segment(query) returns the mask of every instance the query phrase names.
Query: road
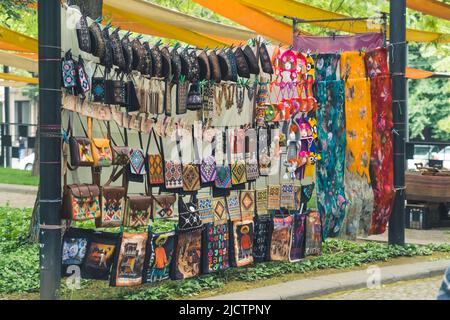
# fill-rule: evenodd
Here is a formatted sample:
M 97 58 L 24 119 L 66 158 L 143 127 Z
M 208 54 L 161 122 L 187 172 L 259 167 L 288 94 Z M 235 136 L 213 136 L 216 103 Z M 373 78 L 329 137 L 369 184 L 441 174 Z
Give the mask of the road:
M 440 286 L 442 282 L 442 276 L 438 276 L 438 277 L 423 279 L 408 281 L 403 281 L 385 285 L 378 289 L 362 289 L 342 292 L 334 293 L 329 295 L 313 298 L 315 300 L 435 300 Z

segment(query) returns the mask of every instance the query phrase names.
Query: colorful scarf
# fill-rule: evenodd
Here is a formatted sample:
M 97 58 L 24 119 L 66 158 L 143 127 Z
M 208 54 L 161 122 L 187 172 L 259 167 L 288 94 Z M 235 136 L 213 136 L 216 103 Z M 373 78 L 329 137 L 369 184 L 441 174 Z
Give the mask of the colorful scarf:
M 358 172 L 362 177 L 365 173 L 368 182 L 370 183 L 370 177 L 369 168 L 371 151 L 372 137 L 372 118 L 370 88 L 370 80 L 366 79 L 351 79 L 346 81 L 345 86 L 345 120 L 346 124 L 350 124 L 347 130 L 346 159 L 346 166 L 350 172 Z
M 345 209 L 346 203 L 344 185 L 345 148 L 346 142 L 345 123 L 344 102 L 344 81 L 324 81 L 316 83 L 316 98 L 318 101 L 319 107 L 317 111 L 318 131 L 318 138 L 321 151 L 321 161 L 317 161 L 317 195 L 318 209 L 320 213 L 323 227 L 323 238 L 325 239 L 329 236 L 334 237 L 340 234 L 342 222 L 345 216 Z
M 356 79 L 365 78 L 366 74 L 364 60 L 365 52 L 346 52 L 341 54 L 341 61 L 340 65 L 341 79 L 345 80 L 350 79 Z
M 365 63 L 366 73 L 368 77 L 373 78 L 377 76 L 385 75 L 389 75 L 389 71 L 387 59 L 387 48 L 378 48 L 374 50 L 367 53 L 364 58 Z
M 340 61 L 340 54 L 319 54 L 313 58 L 317 64 L 315 69 L 316 73 L 316 81 L 328 81 L 339 80 L 339 76 L 337 73 Z
M 389 76 L 377 76 L 371 80 L 372 104 L 372 117 L 373 129 L 372 134 L 373 138 L 372 143 L 371 163 L 372 183 L 374 194 L 374 209 L 371 228 L 368 234 L 380 234 L 384 233 L 392 210 L 394 196 L 393 183 L 394 185 L 393 168 L 393 141 L 392 130 L 393 126 L 392 103 L 391 81 Z

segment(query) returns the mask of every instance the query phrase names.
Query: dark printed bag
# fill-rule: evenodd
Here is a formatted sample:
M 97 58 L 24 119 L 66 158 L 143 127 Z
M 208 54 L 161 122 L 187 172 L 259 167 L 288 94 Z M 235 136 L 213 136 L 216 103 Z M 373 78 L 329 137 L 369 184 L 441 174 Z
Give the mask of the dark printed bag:
M 253 244 L 253 256 L 255 262 L 263 262 L 269 260 L 269 249 L 271 237 L 272 222 L 272 218 L 268 215 L 262 216 L 255 217 L 254 224 L 255 222 L 255 230 Z
M 113 262 L 116 250 L 119 244 L 120 238 L 119 239 L 120 233 L 94 232 L 91 237 L 91 240 L 89 244 L 84 263 L 82 265 L 81 272 L 82 278 L 87 279 L 107 280 L 109 278 L 111 266 Z
M 253 247 L 254 225 L 253 221 L 237 221 L 232 223 L 232 230 L 230 230 L 231 244 L 230 253 L 231 265 L 234 267 L 239 267 L 248 265 L 253 263 Z
M 294 222 L 293 220 L 293 225 L 290 242 L 289 251 L 289 262 L 295 262 L 305 257 L 305 235 L 306 219 L 306 215 L 297 213 L 293 216 Z
M 158 218 L 172 218 L 173 216 L 174 208 L 174 204 L 176 200 L 176 195 L 174 194 L 160 194 L 156 195 L 152 195 L 153 199 L 153 210 L 152 217 L 153 219 Z
M 64 87 L 68 89 L 73 89 L 76 87 L 77 83 L 76 77 L 77 71 L 75 65 L 75 63 L 72 57 L 70 50 L 65 54 L 65 55 L 61 62 L 62 68 L 62 78 Z
M 201 252 L 202 232 L 202 228 L 199 228 L 191 230 L 178 232 L 174 256 L 172 261 L 171 278 L 175 280 L 186 279 L 200 275 L 201 269 Z
M 288 261 L 289 257 L 289 247 L 293 220 L 292 216 L 284 218 L 273 217 L 273 228 L 271 237 L 270 248 L 270 261 Z
M 140 233 L 136 234 L 130 233 L 123 233 L 120 246 L 116 253 L 115 261 L 112 270 L 110 280 L 110 286 L 136 286 L 142 284 L 143 274 L 143 267 L 147 241 L 148 233 Z
M 77 269 L 74 268 L 80 268 L 85 259 L 92 230 L 90 229 L 68 228 L 64 234 L 62 244 L 62 275 L 70 275 L 76 273 Z M 76 266 L 71 268 L 70 266 Z
M 150 233 L 146 249 L 146 253 L 144 262 L 143 277 L 143 283 L 152 283 L 164 280 L 169 279 L 169 272 L 175 247 L 175 231 L 160 233 Z
M 89 79 L 87 74 L 85 70 L 84 61 L 80 55 L 77 64 L 77 82 L 78 92 L 84 97 L 86 93 L 90 91 L 91 87 Z
M 320 255 L 322 250 L 322 227 L 321 220 L 319 212 L 314 210 L 310 210 L 306 215 L 306 234 L 305 255 L 308 256 Z
M 178 196 L 178 207 L 179 215 L 178 230 L 189 230 L 194 229 L 201 226 L 202 222 L 198 208 L 194 198 L 192 196 L 189 202 L 185 203 L 182 196 Z
M 228 223 L 216 225 L 209 223 L 204 226 L 202 241 L 202 273 L 212 273 L 229 268 L 229 232 Z
M 82 15 L 76 25 L 77 38 L 79 47 L 82 51 L 89 53 L 91 53 L 91 40 L 87 19 L 85 15 Z
M 149 224 L 149 220 L 151 216 L 152 204 L 153 200 L 151 196 L 146 196 L 139 195 L 135 196 L 127 196 L 126 209 L 123 221 L 123 225 L 129 227 L 133 227 L 146 226 Z

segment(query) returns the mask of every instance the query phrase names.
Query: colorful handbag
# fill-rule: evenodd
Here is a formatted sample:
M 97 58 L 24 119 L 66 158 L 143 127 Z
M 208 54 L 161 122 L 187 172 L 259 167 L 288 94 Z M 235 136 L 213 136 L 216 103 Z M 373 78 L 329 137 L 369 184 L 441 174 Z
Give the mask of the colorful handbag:
M 202 197 L 198 197 L 198 208 L 199 214 L 203 224 L 209 223 L 214 221 L 213 205 L 213 201 L 211 197 L 209 196 L 200 196 Z
M 231 188 L 231 170 L 229 165 L 219 165 L 221 166 L 217 166 L 217 172 L 215 181 L 215 187 L 218 188 L 227 189 Z
M 156 137 L 156 131 L 152 127 L 149 137 L 149 142 L 147 146 L 147 151 L 148 173 L 148 181 L 150 185 L 164 185 L 163 159 L 162 158 L 163 151 L 162 146 L 162 140 L 159 136 L 159 143 Z M 155 141 L 156 146 L 159 154 L 148 154 L 148 150 L 150 143 L 151 136 L 153 136 Z
M 63 210 L 62 217 L 66 219 L 77 221 L 81 221 L 93 219 L 100 216 L 100 191 L 97 185 L 80 184 L 82 185 L 74 184 L 64 186 L 62 210 Z
M 153 199 L 153 210 L 152 217 L 153 219 L 158 218 L 172 218 L 173 216 L 174 208 L 174 204 L 176 200 L 176 195 L 174 194 L 160 194 L 156 195 L 152 195 Z
M 216 161 L 214 155 L 210 155 L 210 156 L 203 157 L 200 167 L 201 178 L 201 182 L 204 183 L 210 183 L 215 181 L 217 177 L 217 168 Z
M 106 74 L 100 77 L 95 77 L 98 67 L 97 65 L 91 80 L 91 84 L 92 88 L 90 96 L 91 96 L 91 101 L 94 102 L 101 102 L 101 103 L 105 102 L 106 86 Z
M 279 210 L 280 208 L 280 201 L 281 187 L 278 185 L 270 185 L 272 186 L 268 186 L 268 202 L 267 206 L 268 210 Z
M 78 92 L 84 97 L 86 93 L 90 91 L 91 87 L 89 79 L 87 74 L 85 70 L 84 62 L 81 56 L 81 54 L 78 59 L 77 66 L 77 82 Z
M 293 209 L 295 209 L 295 201 L 294 188 L 293 184 L 283 184 L 282 186 L 281 184 L 280 199 L 280 208 Z
M 227 206 L 226 201 L 224 197 L 216 197 L 218 198 L 213 198 L 212 203 L 212 209 L 214 217 L 214 223 L 215 225 L 224 224 L 228 221 L 228 217 Z
M 139 195 L 135 196 L 127 196 L 125 215 L 124 213 L 123 225 L 127 227 L 133 227 L 146 226 L 148 225 L 151 214 L 153 198 L 150 196 L 146 196 Z
M 229 227 L 227 223 L 216 225 L 209 223 L 204 228 L 202 238 L 202 272 L 206 274 L 215 272 L 229 268 Z
M 231 242 L 232 240 L 230 251 L 231 265 L 235 267 L 240 267 L 248 265 L 253 263 L 253 245 L 254 225 L 253 221 L 237 221 L 232 223 L 231 238 Z
M 231 191 L 229 195 L 226 198 L 227 209 L 230 221 L 241 221 L 242 219 L 239 200 L 240 200 L 238 191 Z
M 110 144 L 110 140 L 106 138 L 92 138 L 92 125 L 93 119 L 88 117 L 88 136 L 91 140 L 92 154 L 94 162 L 94 167 L 106 167 L 111 166 L 112 162 L 112 153 Z
M 192 196 L 189 202 L 185 203 L 182 196 L 178 196 L 178 207 L 179 215 L 178 230 L 189 230 L 197 228 L 201 226 L 202 222 L 197 206 L 193 197 Z
M 183 164 L 182 169 L 183 190 L 188 192 L 200 190 L 200 175 L 199 166 L 195 164 Z
M 159 233 L 150 233 L 145 256 L 143 274 L 143 283 L 152 283 L 168 279 L 169 277 L 169 271 L 171 264 L 176 243 L 176 236 L 174 230 L 169 232 Z
M 166 160 L 165 163 L 164 173 L 165 177 L 165 185 L 166 189 L 179 189 L 183 187 L 182 165 L 180 161 L 176 160 Z
M 71 116 L 70 116 L 69 122 L 69 126 L 68 130 L 70 135 L 69 141 L 69 145 L 71 158 L 71 163 L 72 167 L 87 166 L 93 166 L 94 162 L 93 155 L 92 157 L 91 142 L 88 137 L 73 137 L 72 127 L 71 122 Z
M 255 191 L 256 205 L 256 212 L 258 216 L 267 215 L 268 213 L 268 192 L 267 188 L 263 188 L 265 189 L 256 189 Z
M 292 216 L 285 217 L 287 218 L 282 217 L 278 218 L 279 217 L 273 217 L 273 228 L 270 245 L 270 261 L 288 261 L 289 257 L 289 247 L 293 220 Z
M 240 206 L 241 216 L 242 220 L 252 220 L 254 215 L 255 209 L 255 194 L 254 190 L 241 190 L 240 193 Z
M 136 286 L 141 284 L 143 280 L 143 267 L 148 235 L 148 233 L 123 233 L 121 239 L 121 243 L 118 251 L 117 249 L 110 279 L 110 286 L 116 287 L 123 286 Z
M 246 175 L 247 181 L 253 181 L 259 178 L 259 171 L 257 157 L 257 137 L 255 129 L 248 129 L 246 136 L 246 147 L 245 145 L 246 153 L 245 161 L 246 163 Z
M 126 146 L 113 146 L 111 147 L 112 151 L 112 164 L 114 165 L 125 166 L 129 164 L 130 160 L 130 148 Z
M 62 64 L 62 77 L 63 83 L 65 88 L 73 90 L 76 86 L 77 85 L 76 74 L 77 72 L 75 67 L 75 63 L 72 57 L 71 51 L 69 50 L 65 55 L 61 62 Z
M 126 191 L 124 187 L 118 186 L 103 186 L 101 189 L 101 216 L 96 218 L 95 222 L 97 228 L 116 227 L 121 226 L 122 222 L 123 213 L 125 208 L 125 199 Z
M 177 236 L 176 247 L 174 252 L 174 256 L 172 260 L 172 265 L 170 269 L 171 279 L 178 280 L 194 277 L 200 275 L 201 269 L 201 262 L 202 228 L 199 228 L 191 230 L 178 232 Z
M 233 152 L 232 152 L 235 156 L 236 160 L 232 162 L 231 167 L 231 178 L 233 186 L 243 184 L 247 182 L 246 169 L 246 164 L 244 159 L 239 159 L 238 155 L 242 154 L 242 157 L 245 157 L 245 132 L 241 129 L 237 129 L 232 137 L 234 139 L 234 143 L 232 144 L 233 148 Z

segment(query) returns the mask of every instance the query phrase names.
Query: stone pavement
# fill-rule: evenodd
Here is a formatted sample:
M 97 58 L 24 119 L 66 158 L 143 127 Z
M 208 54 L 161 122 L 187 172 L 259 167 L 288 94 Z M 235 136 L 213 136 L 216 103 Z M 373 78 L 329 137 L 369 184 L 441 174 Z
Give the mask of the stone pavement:
M 411 244 L 425 245 L 432 243 L 438 244 L 443 243 L 450 243 L 450 228 L 434 228 L 436 229 L 425 230 L 405 229 L 405 242 Z M 388 242 L 388 230 L 384 234 L 380 235 L 375 235 L 367 237 L 360 237 L 357 239 L 363 240 L 367 240 L 381 242 Z
M 443 279 L 442 275 L 436 277 L 417 280 L 405 281 L 397 282 L 392 284 L 384 285 L 380 288 L 352 290 L 353 291 L 340 292 L 315 298 L 312 300 L 436 300 L 437 295 Z
M 25 208 L 30 208 L 34 207 L 34 205 L 37 193 L 37 187 L 32 186 L 28 186 L 7 184 L 0 184 L 0 206 L 6 206 L 8 203 L 10 207 Z
M 207 300 L 300 300 L 338 292 L 346 290 L 352 290 L 371 287 L 395 282 L 416 279 L 420 279 L 440 276 L 442 277 L 446 269 L 450 264 L 450 260 L 439 260 L 400 265 L 390 266 L 379 268 L 374 265 L 365 270 L 346 272 L 287 282 L 255 289 L 207 298 Z

